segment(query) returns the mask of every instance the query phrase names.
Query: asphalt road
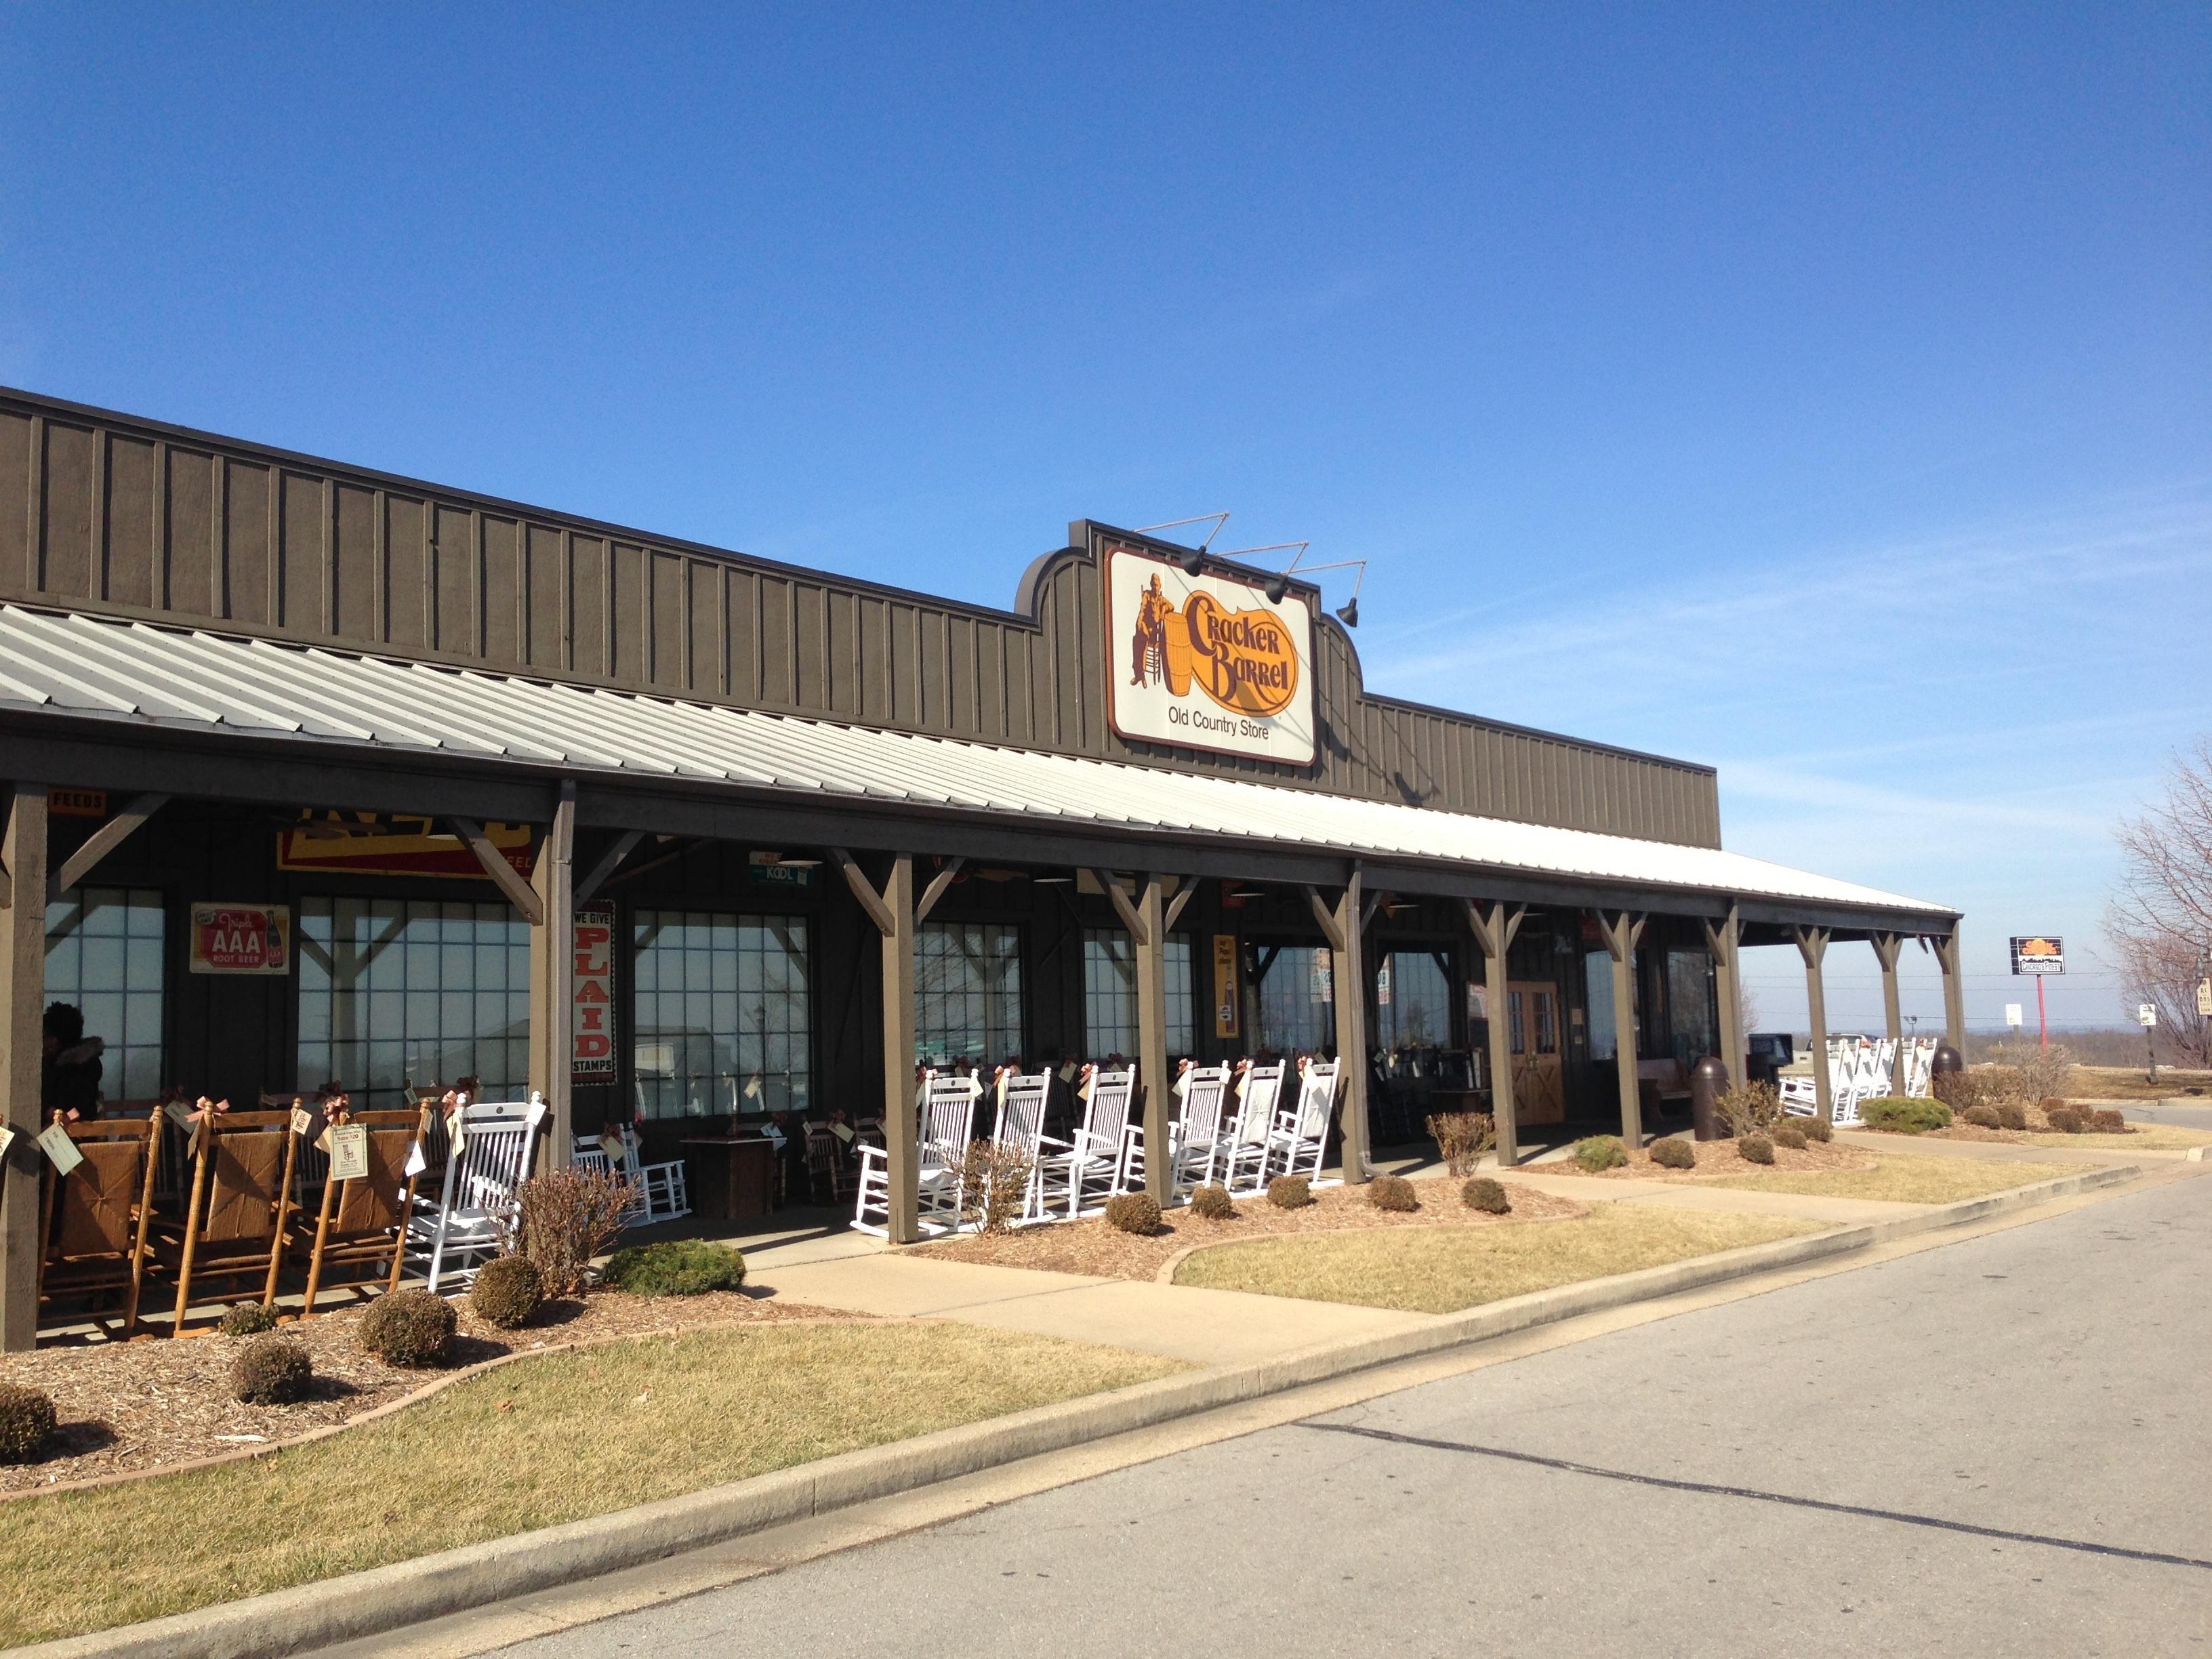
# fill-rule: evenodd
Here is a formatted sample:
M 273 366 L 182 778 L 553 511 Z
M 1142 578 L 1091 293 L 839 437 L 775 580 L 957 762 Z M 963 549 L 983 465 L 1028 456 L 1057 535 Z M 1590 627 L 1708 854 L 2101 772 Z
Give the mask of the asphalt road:
M 2188 1179 L 2045 1221 L 1609 1335 L 1141 1466 L 722 1589 L 505 1650 L 520 1659 L 627 1654 L 909 1656 L 1348 1655 L 2212 1654 L 2212 1182 Z

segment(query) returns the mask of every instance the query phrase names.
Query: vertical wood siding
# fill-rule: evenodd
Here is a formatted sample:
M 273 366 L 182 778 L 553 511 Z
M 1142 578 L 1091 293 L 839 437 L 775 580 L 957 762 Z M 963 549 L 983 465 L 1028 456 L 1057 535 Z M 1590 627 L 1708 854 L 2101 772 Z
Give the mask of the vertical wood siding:
M 1534 822 L 1703 845 L 1720 843 L 1717 792 L 1711 771 L 1367 695 L 1349 638 L 1332 620 L 1318 621 L 1315 691 L 1320 756 L 1305 771 L 1119 740 L 1108 729 L 1103 675 L 1110 672 L 1096 564 L 1073 552 L 1048 566 L 1035 594 L 1035 619 L 918 598 L 690 547 L 641 544 L 555 515 L 15 395 L 0 393 L 0 598 L 219 626 L 784 712 L 854 720 Z

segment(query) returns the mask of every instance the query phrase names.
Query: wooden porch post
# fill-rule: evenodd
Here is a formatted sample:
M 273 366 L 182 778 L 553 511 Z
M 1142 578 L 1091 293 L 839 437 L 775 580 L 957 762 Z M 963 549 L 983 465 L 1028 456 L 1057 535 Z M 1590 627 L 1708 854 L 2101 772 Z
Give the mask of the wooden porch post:
M 564 781 L 531 878 L 538 913 L 531 919 L 529 1086 L 543 1097 L 550 1110 L 550 1126 L 542 1143 L 549 1167 L 564 1167 L 570 1162 L 574 1135 L 572 1076 L 573 1073 L 574 924 L 573 866 L 576 787 L 573 781 Z
M 1733 902 L 1718 926 L 1708 919 L 1702 923 L 1707 945 L 1715 963 L 1722 1059 L 1728 1070 L 1730 1087 L 1741 1087 L 1747 1075 L 1747 1036 L 1743 1028 L 1741 967 L 1741 927 L 1738 908 Z
M 1833 1107 L 1826 1044 L 1827 1039 L 1822 960 L 1832 934 L 1831 929 L 1800 927 L 1794 930 L 1795 939 L 1804 962 L 1807 976 L 1810 1030 L 1810 1059 L 1814 1079 L 1818 1115 L 1822 1121 L 1832 1121 Z
M 1642 1145 L 1638 1043 L 1634 1018 L 1634 978 L 1636 950 L 1649 918 L 1629 912 L 1598 912 L 1599 925 L 1612 962 L 1612 988 L 1616 1042 L 1616 1055 L 1623 1140 L 1632 1150 Z
M 18 782 L 15 787 L 0 848 L 8 904 L 0 919 L 5 943 L 0 945 L 0 1121 L 17 1133 L 0 1174 L 0 1352 L 27 1352 L 34 1346 L 37 1324 L 38 1220 L 42 1158 L 34 1139 L 40 1127 L 45 941 L 48 895 L 47 786 Z
M 1484 956 L 1491 1092 L 1498 1163 L 1501 1168 L 1515 1167 L 1518 1163 L 1517 1127 L 1513 1088 L 1508 989 L 1508 951 L 1527 913 L 1524 907 L 1509 908 L 1501 901 L 1486 907 L 1470 900 L 1464 906 L 1468 924 Z
M 1887 1035 L 1895 1048 L 1890 1081 L 1893 1094 L 1904 1095 L 1908 1069 L 1905 1050 L 1897 973 L 1897 965 L 1904 936 L 1893 933 L 1874 933 L 1869 938 L 1881 969 Z
M 1172 1164 L 1168 1153 L 1173 1091 L 1168 1069 L 1165 969 L 1165 915 L 1162 882 L 1157 872 L 1142 873 L 1135 909 L 1139 927 L 1130 929 L 1136 969 L 1139 1062 L 1146 1191 L 1163 1206 L 1172 1198 Z
M 1343 890 L 1333 906 L 1310 885 L 1306 890 L 1310 907 L 1332 953 L 1333 1006 L 1340 1080 L 1342 1178 L 1346 1185 L 1363 1184 L 1368 1178 L 1369 1127 L 1367 1112 L 1366 995 L 1362 934 L 1367 915 L 1363 909 L 1361 867 L 1354 861 Z
M 1936 952 L 1942 972 L 1948 1044 L 1964 1059 L 1966 1036 L 1959 932 L 1955 923 L 1950 933 L 1936 939 Z
M 889 1243 L 908 1243 L 918 1238 L 917 1118 L 915 1097 L 915 1003 L 916 915 L 913 860 L 909 854 L 895 855 L 884 887 L 879 894 L 848 850 L 829 848 L 854 896 L 879 932 L 883 1013 L 883 1113 L 889 1194 L 886 1229 Z M 951 879 L 951 872 L 933 882 L 933 900 Z

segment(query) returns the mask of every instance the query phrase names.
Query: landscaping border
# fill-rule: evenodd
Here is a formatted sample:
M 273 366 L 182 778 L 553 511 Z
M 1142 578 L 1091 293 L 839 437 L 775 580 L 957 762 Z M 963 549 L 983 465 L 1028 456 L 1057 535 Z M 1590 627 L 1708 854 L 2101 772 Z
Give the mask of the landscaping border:
M 15 1650 L 25 1659 L 271 1659 L 397 1629 L 1040 1455 L 1389 1364 L 1588 1314 L 1852 1252 L 1911 1235 L 1969 1224 L 2141 1176 L 2134 1166 L 2112 1165 L 1911 1215 L 1753 1246 L 1485 1304 L 1408 1329 L 1306 1350 L 1259 1364 L 1179 1376 L 852 1452 L 694 1493 L 154 1620 Z

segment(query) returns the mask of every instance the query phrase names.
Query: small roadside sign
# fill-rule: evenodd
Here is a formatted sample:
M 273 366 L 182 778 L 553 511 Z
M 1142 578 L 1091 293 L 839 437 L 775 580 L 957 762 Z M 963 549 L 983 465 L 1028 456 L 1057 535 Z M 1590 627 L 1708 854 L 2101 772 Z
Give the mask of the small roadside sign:
M 2201 981 L 2197 988 L 2196 999 L 2197 1011 L 2201 1017 L 2212 1018 L 2212 977 Z
M 2063 940 L 2058 935 L 2014 936 L 2009 942 L 2014 975 L 2062 975 L 2065 972 Z
M 2155 1027 L 2158 1023 L 2158 1015 L 2155 1005 L 2149 1003 L 2142 1003 L 2138 1008 L 2138 1020 L 2140 1024 L 2146 1029 Z
M 2008 1025 L 2017 1031 L 2024 1024 L 2024 1015 L 2023 1006 L 2019 1004 L 2007 1004 L 2005 1007 L 2005 1015 Z

